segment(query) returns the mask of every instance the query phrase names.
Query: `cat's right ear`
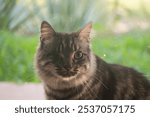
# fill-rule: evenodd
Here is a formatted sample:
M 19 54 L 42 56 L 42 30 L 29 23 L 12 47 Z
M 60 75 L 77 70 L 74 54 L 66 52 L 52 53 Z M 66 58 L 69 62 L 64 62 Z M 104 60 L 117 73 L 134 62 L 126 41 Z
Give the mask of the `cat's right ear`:
M 90 41 L 90 37 L 92 28 L 92 22 L 89 22 L 85 27 L 80 30 L 79 35 L 80 39 L 83 40 L 87 41 L 88 43 Z
M 41 32 L 40 30 L 41 33 L 40 40 L 45 43 L 51 42 L 55 33 L 54 29 L 52 27 L 48 22 L 44 21 L 41 23 Z

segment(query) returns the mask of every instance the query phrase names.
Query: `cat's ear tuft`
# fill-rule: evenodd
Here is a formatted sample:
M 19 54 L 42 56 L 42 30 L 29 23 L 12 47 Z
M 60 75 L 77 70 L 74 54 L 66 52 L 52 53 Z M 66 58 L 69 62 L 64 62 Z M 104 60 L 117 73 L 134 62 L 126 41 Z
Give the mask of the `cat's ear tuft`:
M 41 40 L 51 40 L 49 39 L 53 38 L 55 32 L 51 25 L 47 22 L 45 21 L 44 20 L 41 24 Z
M 88 24 L 84 26 L 85 27 L 80 30 L 79 35 L 80 39 L 86 39 L 89 43 L 90 37 L 90 36 L 92 28 L 92 22 L 89 22 Z

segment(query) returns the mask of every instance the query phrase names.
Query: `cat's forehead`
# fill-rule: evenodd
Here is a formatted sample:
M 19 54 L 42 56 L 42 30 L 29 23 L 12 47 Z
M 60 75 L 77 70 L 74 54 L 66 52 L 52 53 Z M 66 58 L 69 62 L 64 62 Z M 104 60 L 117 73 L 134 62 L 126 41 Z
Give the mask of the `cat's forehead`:
M 79 42 L 79 39 L 78 34 L 74 33 L 57 33 L 55 41 L 57 41 L 58 44 L 61 44 L 59 43 L 67 45 L 70 44 L 68 45 L 72 44 L 76 44 L 75 45 Z
M 60 48 L 64 50 L 64 48 L 66 52 L 67 50 L 65 49 L 75 50 L 79 49 L 79 48 L 84 50 L 85 48 L 86 50 L 89 44 L 84 41 L 81 40 L 78 33 L 56 33 L 56 35 L 54 39 L 54 42 L 53 47 L 57 49 Z
M 71 39 L 75 40 L 73 39 L 78 39 L 78 34 L 76 33 L 58 33 L 57 32 L 56 37 L 58 40 L 63 40 L 61 41 L 66 40 L 73 40 Z

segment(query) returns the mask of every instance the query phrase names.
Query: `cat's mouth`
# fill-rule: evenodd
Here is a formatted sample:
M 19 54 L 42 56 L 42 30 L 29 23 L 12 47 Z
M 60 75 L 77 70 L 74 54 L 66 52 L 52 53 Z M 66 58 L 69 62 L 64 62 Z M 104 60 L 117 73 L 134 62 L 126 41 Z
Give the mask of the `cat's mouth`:
M 76 75 L 78 73 L 72 72 L 57 72 L 59 75 L 65 78 L 66 77 L 71 77 Z
M 64 70 L 56 69 L 58 75 L 59 75 L 65 78 L 67 77 L 71 77 L 76 75 L 78 72 L 78 70 L 70 71 L 72 70 Z

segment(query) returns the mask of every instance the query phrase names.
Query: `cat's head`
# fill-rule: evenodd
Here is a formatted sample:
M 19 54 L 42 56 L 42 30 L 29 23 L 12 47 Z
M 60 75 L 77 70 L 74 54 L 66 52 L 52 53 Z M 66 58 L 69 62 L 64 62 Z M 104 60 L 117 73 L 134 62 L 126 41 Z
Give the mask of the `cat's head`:
M 64 78 L 74 77 L 73 76 L 85 74 L 89 69 L 91 61 L 90 40 L 90 34 L 92 26 L 92 25 L 93 24 L 89 23 L 83 28 L 79 31 L 72 33 L 61 33 L 55 32 L 55 31 L 51 26 L 50 24 L 45 21 L 43 21 L 41 25 L 41 31 L 40 46 L 37 52 L 37 66 L 40 72 L 41 72 L 47 75 L 52 75 Z

